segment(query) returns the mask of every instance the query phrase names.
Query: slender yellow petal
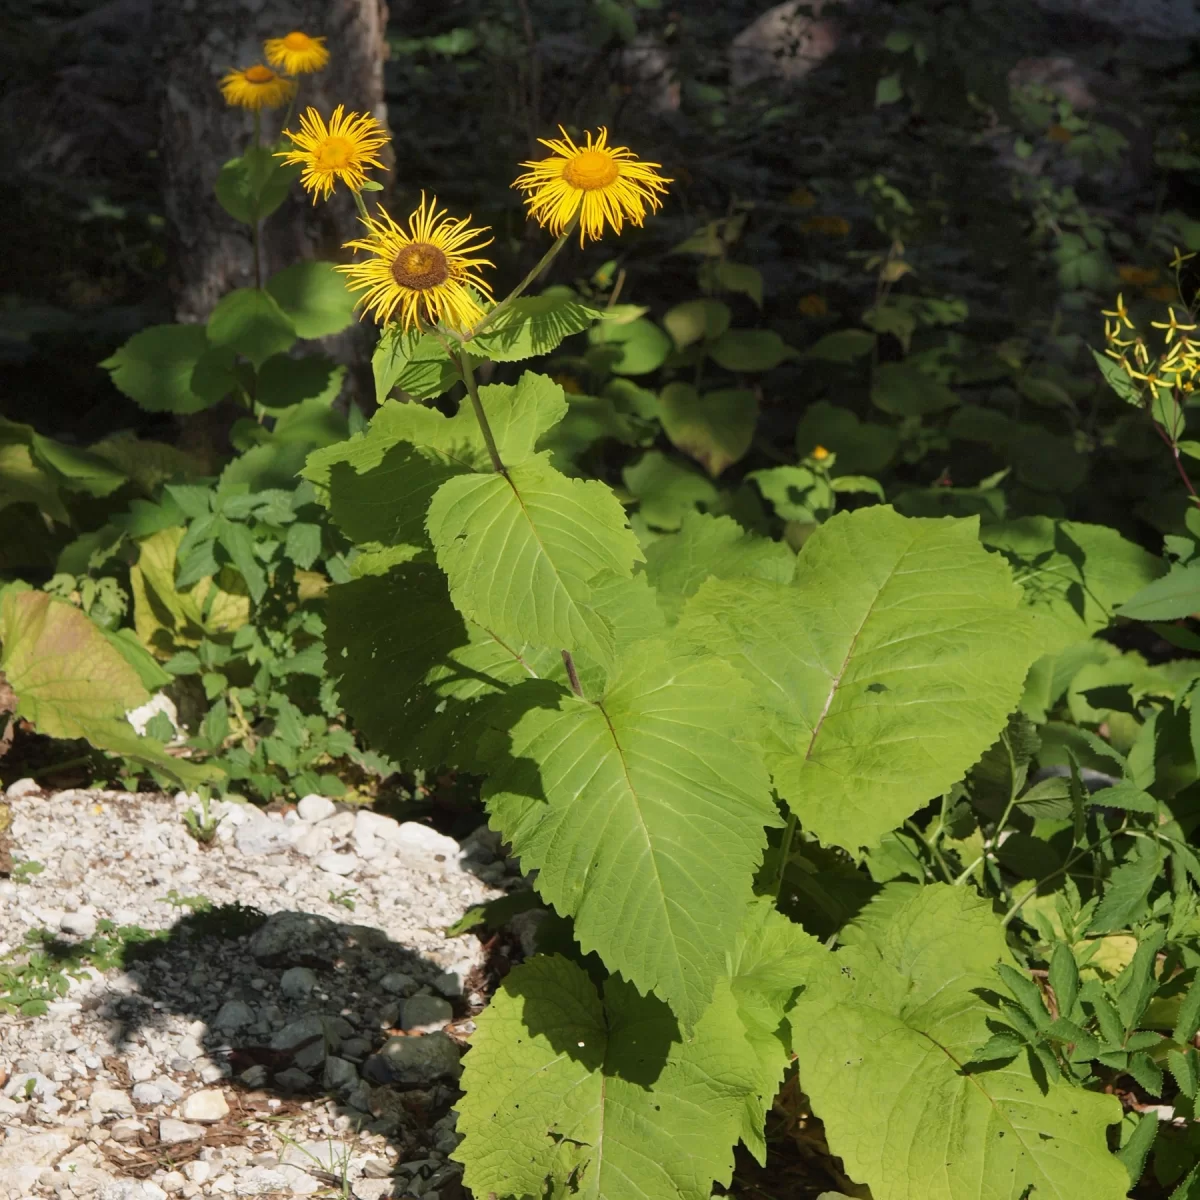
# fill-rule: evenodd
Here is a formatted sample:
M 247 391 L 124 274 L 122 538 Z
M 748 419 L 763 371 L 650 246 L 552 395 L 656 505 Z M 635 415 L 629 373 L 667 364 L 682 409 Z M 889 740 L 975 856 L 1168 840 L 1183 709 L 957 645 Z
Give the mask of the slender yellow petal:
M 313 37 L 300 31 L 293 31 L 281 38 L 267 39 L 263 44 L 268 63 L 291 75 L 304 74 L 322 70 L 329 62 L 330 54 L 325 45 L 325 37 Z
M 296 89 L 295 81 L 286 79 L 270 68 L 261 64 L 256 64 L 248 68 L 231 70 L 221 80 L 220 89 L 228 105 L 255 110 L 281 107 L 289 101 Z
M 312 193 L 314 204 L 319 197 L 326 199 L 332 194 L 336 181 L 340 180 L 354 191 L 360 191 L 366 179 L 366 167 L 385 169 L 376 152 L 389 141 L 388 135 L 376 118 L 367 114 L 344 114 L 344 105 L 335 108 L 327 126 L 315 108 L 310 107 L 300 118 L 300 132 L 283 131 L 293 144 L 292 149 L 277 154 L 289 163 L 303 165 L 301 185 Z

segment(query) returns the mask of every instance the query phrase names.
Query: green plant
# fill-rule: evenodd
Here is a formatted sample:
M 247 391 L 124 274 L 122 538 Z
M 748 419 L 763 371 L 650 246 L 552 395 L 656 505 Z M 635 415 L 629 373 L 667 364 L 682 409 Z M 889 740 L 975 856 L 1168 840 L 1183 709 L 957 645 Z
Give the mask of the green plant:
M 208 798 L 201 795 L 199 808 L 190 808 L 184 811 L 182 818 L 189 834 L 199 843 L 203 845 L 211 844 L 215 839 L 220 820 L 211 814 Z
M 350 911 L 355 911 L 356 905 L 357 888 L 347 888 L 345 889 L 331 889 L 328 895 L 329 902 L 340 905 Z

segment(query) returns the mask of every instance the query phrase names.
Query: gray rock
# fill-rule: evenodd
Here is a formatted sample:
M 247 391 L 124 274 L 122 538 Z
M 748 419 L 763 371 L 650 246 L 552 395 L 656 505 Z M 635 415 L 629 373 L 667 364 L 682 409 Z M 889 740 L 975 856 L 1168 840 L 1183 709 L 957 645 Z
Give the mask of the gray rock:
M 139 1082 L 132 1088 L 132 1098 L 135 1105 L 146 1107 L 152 1107 L 163 1103 L 164 1097 L 162 1090 L 152 1082 Z
M 203 1123 L 214 1123 L 226 1117 L 230 1111 L 229 1106 L 222 1092 L 216 1089 L 208 1089 L 192 1094 L 184 1100 L 180 1110 L 181 1116 L 185 1121 Z
M 251 818 L 238 826 L 234 835 L 234 842 L 240 852 L 248 856 L 258 857 L 281 853 L 289 849 L 294 839 L 293 827 L 278 820 L 274 820 L 257 810 L 251 810 L 254 814 Z
M 314 863 L 319 869 L 336 876 L 343 877 L 348 876 L 356 871 L 361 865 L 361 861 L 357 855 L 350 853 L 330 851 L 325 851 L 314 858 Z
M 314 1081 L 311 1075 L 297 1067 L 293 1066 L 274 1074 L 274 1079 L 276 1084 L 285 1091 L 304 1091 L 312 1087 Z
M 238 1077 L 242 1083 L 251 1088 L 260 1088 L 267 1082 L 268 1074 L 266 1067 L 260 1064 L 254 1064 L 241 1073 Z
M 360 1060 L 370 1051 L 371 1043 L 365 1038 L 355 1036 L 346 1040 L 341 1044 L 340 1051 L 341 1056 L 353 1060 Z
M 174 1145 L 203 1138 L 206 1132 L 203 1127 L 172 1118 L 164 1118 L 159 1121 L 159 1142 L 164 1145 Z
M 453 1009 L 450 1003 L 442 997 L 427 995 L 416 995 L 404 1001 L 401 1011 L 401 1028 L 409 1032 L 430 1032 L 442 1028 L 453 1019 Z
M 327 918 L 316 914 L 289 911 L 274 914 L 250 937 L 249 950 L 256 960 L 278 966 L 319 963 L 331 964 L 335 956 L 336 924 Z
M 407 996 L 412 994 L 418 986 L 417 980 L 410 975 L 402 972 L 388 972 L 379 981 L 380 986 L 385 990 L 399 996 Z
M 183 1089 L 176 1081 L 168 1076 L 159 1076 L 153 1081 L 162 1092 L 165 1103 L 176 1103 L 183 1096 Z
M 335 1091 L 345 1091 L 350 1089 L 358 1083 L 358 1072 L 354 1064 L 342 1058 L 330 1055 L 324 1062 L 323 1087 Z
M 502 842 L 502 835 L 482 824 L 465 837 L 461 844 L 462 858 L 481 864 L 490 863 L 498 857 Z
M 442 1079 L 457 1079 L 461 1069 L 459 1050 L 455 1042 L 442 1032 L 415 1037 L 391 1037 L 377 1054 L 371 1056 L 363 1066 L 363 1075 L 370 1081 L 382 1084 L 430 1084 Z
M 233 999 L 225 1002 L 217 1014 L 213 1022 L 215 1028 L 232 1031 L 253 1024 L 255 1020 L 255 1014 L 253 1008 L 243 1000 Z
M 254 1166 L 235 1175 L 234 1194 L 240 1196 L 280 1195 L 285 1196 L 304 1196 L 314 1194 L 321 1186 L 318 1181 L 297 1166 L 281 1165 L 277 1166 Z
M 363 1113 L 371 1113 L 371 1088 L 366 1080 L 359 1079 L 346 1095 L 345 1100 L 346 1105 Z
M 297 813 L 305 822 L 316 823 L 334 815 L 336 811 L 335 803 L 327 797 L 313 793 L 302 797 L 297 805 Z
M 342 1017 L 310 1013 L 286 1025 L 272 1036 L 270 1045 L 273 1050 L 293 1051 L 314 1039 L 326 1044 L 332 1049 L 336 1048 L 341 1039 L 353 1034 L 353 1027 Z
M 313 992 L 317 982 L 317 978 L 314 972 L 308 967 L 299 966 L 290 968 L 283 973 L 280 982 L 280 989 L 285 996 L 295 1000 L 304 999 Z

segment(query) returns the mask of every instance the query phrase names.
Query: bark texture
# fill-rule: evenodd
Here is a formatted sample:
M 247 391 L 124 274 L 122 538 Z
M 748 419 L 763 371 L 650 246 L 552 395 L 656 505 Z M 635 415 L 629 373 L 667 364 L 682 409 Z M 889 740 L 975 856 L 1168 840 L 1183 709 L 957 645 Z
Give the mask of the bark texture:
M 298 29 L 315 36 L 325 36 L 332 58 L 325 71 L 300 77 L 298 111 L 311 104 L 326 117 L 339 102 L 349 110 L 371 112 L 386 124 L 383 79 L 387 7 L 383 0 L 154 0 L 156 53 L 163 86 L 160 102 L 161 146 L 165 209 L 173 233 L 172 278 L 177 320 L 203 320 L 226 291 L 255 283 L 250 229 L 229 217 L 216 201 L 212 187 L 222 164 L 242 151 L 253 136 L 251 114 L 225 105 L 217 84 L 227 70 L 263 61 L 262 40 Z M 263 277 L 300 259 L 345 259 L 341 244 L 357 233 L 354 203 L 343 187 L 330 201 L 315 204 L 296 187 L 287 201 L 262 224 Z M 284 112 L 263 111 L 263 138 L 276 138 Z

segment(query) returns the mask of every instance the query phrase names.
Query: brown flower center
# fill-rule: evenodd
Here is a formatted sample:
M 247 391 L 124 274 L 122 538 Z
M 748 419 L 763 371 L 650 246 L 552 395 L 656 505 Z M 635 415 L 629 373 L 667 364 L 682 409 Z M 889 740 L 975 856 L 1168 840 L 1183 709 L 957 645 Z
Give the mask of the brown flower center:
M 582 190 L 593 190 L 607 187 L 618 178 L 618 168 L 615 159 L 607 153 L 595 150 L 583 150 L 567 161 L 563 168 L 563 177 L 569 185 Z
M 275 72 L 260 64 L 249 67 L 244 73 L 244 77 L 247 82 L 254 84 L 264 84 L 273 81 L 276 77 Z
M 396 284 L 414 290 L 426 290 L 444 283 L 449 277 L 449 266 L 445 253 L 437 246 L 427 243 L 414 242 L 404 247 L 393 260 L 391 272 Z
M 318 148 L 315 157 L 315 164 L 318 168 L 328 170 L 338 170 L 346 168 L 352 160 L 354 152 L 354 145 L 350 140 L 339 136 L 333 136 L 324 140 Z
M 303 50 L 308 48 L 311 40 L 305 33 L 294 31 L 286 35 L 283 40 L 286 48 L 292 50 Z

